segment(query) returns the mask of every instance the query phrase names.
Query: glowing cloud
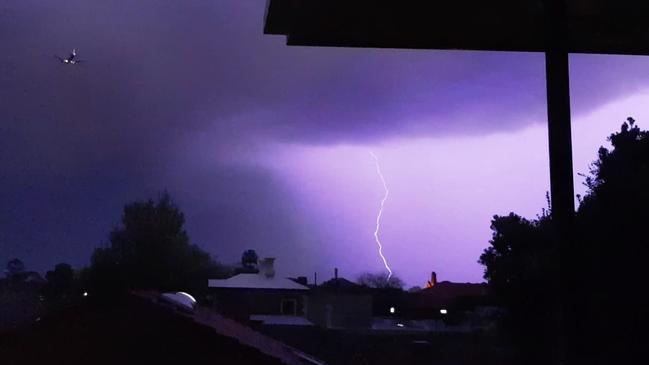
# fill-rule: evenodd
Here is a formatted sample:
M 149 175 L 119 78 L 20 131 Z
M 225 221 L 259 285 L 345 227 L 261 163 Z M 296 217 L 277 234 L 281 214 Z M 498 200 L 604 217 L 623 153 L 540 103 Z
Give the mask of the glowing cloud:
M 389 195 L 389 190 L 381 170 L 378 158 L 371 150 L 370 152 L 371 156 L 374 158 L 377 172 L 383 185 L 385 193 L 381 201 L 379 211 L 377 215 L 376 222 L 376 227 L 374 233 L 375 240 L 377 244 L 378 248 L 378 252 L 383 262 L 385 267 L 388 272 L 388 281 L 392 275 L 392 270 L 388 264 L 386 259 L 382 252 L 383 247 L 379 237 L 380 223 L 384 207 L 385 202 Z

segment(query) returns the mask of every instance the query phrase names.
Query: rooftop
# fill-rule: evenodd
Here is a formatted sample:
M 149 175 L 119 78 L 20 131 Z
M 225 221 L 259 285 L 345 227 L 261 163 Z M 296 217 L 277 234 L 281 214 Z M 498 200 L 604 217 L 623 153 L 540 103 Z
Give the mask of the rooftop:
M 250 318 L 251 321 L 257 321 L 261 322 L 265 325 L 280 325 L 303 326 L 313 326 L 313 323 L 307 319 L 303 317 L 298 316 L 278 315 L 251 315 Z
M 186 316 L 180 315 L 145 299 L 130 296 L 122 299 L 114 299 L 109 303 L 101 301 L 91 302 L 54 313 L 37 322 L 13 331 L 0 333 L 0 350 L 3 364 L 25 364 L 58 363 L 73 364 L 162 363 L 212 364 L 216 362 L 220 364 L 281 364 L 286 362 L 279 358 L 267 354 L 264 347 L 243 343 L 239 338 L 221 333 Z
M 297 283 L 291 279 L 275 276 L 269 277 L 263 274 L 241 273 L 227 279 L 210 279 L 207 285 L 211 288 L 237 288 L 260 289 L 271 289 L 294 290 L 308 290 L 308 287 Z
M 350 281 L 344 278 L 334 278 L 329 280 L 314 288 L 321 291 L 333 291 L 351 293 L 365 293 L 369 292 L 369 288 L 360 285 Z
M 457 283 L 446 281 L 442 281 L 430 288 L 423 289 L 418 292 L 410 293 L 411 303 L 412 307 L 443 307 L 457 304 L 460 299 L 482 297 L 488 295 L 488 288 L 487 284 L 481 283 Z

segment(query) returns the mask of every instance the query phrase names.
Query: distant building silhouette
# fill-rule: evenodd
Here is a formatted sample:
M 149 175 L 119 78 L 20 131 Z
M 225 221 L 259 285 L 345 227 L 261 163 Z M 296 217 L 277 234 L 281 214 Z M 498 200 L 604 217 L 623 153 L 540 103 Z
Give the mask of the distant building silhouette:
M 367 328 L 371 325 L 372 311 L 372 297 L 368 288 L 359 285 L 338 276 L 338 270 L 336 269 L 334 274 L 334 278 L 321 284 L 321 285 L 312 288 L 309 294 L 309 307 L 308 318 L 314 323 L 322 327 L 329 328 Z
M 312 325 L 306 319 L 308 286 L 300 284 L 291 279 L 275 276 L 274 258 L 266 258 L 259 261 L 259 273 L 241 273 L 227 279 L 210 279 L 208 283 L 209 291 L 213 297 L 214 307 L 217 311 L 242 322 L 257 321 L 272 323 L 277 322 L 289 324 Z

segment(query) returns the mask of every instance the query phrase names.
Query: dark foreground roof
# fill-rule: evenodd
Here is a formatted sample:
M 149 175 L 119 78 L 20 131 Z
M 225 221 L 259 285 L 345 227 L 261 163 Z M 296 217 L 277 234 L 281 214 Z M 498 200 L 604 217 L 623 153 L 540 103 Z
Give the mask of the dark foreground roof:
M 52 315 L 20 330 L 0 334 L 0 361 L 4 364 L 186 364 L 281 364 L 278 360 L 268 356 L 231 338 L 220 335 L 210 328 L 196 323 L 191 319 L 174 313 L 167 308 L 153 304 L 144 299 L 129 296 L 111 304 L 103 303 L 91 303 Z
M 634 0 L 591 1 L 587 0 L 502 0 L 496 1 L 474 0 L 435 1 L 429 0 L 391 1 L 357 0 L 269 0 L 264 31 L 268 34 L 286 34 L 288 45 L 392 48 L 489 50 L 504 51 L 544 51 L 555 47 L 558 39 L 569 52 L 587 53 L 649 54 L 649 2 Z

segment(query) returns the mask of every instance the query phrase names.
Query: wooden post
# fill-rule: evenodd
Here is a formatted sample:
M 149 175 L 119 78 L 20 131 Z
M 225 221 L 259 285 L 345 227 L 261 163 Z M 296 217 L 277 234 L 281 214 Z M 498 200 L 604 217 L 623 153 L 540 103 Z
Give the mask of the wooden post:
M 574 191 L 572 161 L 571 126 L 569 84 L 569 57 L 566 51 L 549 51 L 545 53 L 546 69 L 550 176 L 551 184 L 551 212 L 555 236 L 556 252 L 559 256 L 558 265 L 558 271 L 553 279 L 555 281 L 558 297 L 558 328 L 560 336 L 557 337 L 557 352 L 558 362 L 564 364 L 574 364 L 571 354 L 576 350 L 573 335 L 573 326 L 574 316 L 572 302 L 570 296 L 574 286 L 575 278 L 572 258 L 574 251 L 572 247 L 574 240 L 573 232 L 574 220 Z
M 554 252 L 558 255 L 557 268 L 552 278 L 557 295 L 556 305 L 557 317 L 556 359 L 559 364 L 576 364 L 575 319 L 574 303 L 572 299 L 575 288 L 574 260 L 570 258 L 574 255 L 574 191 L 572 157 L 569 75 L 569 56 L 566 42 L 566 0 L 545 0 L 544 4 L 548 12 L 547 35 L 547 51 L 545 52 L 549 154 L 551 191 L 551 211 L 555 245 Z
M 559 51 L 550 51 L 545 53 L 546 67 L 547 93 L 548 127 L 552 214 L 558 225 L 571 225 L 574 214 L 574 190 L 572 160 L 571 125 L 569 85 L 569 64 L 567 52 Z

